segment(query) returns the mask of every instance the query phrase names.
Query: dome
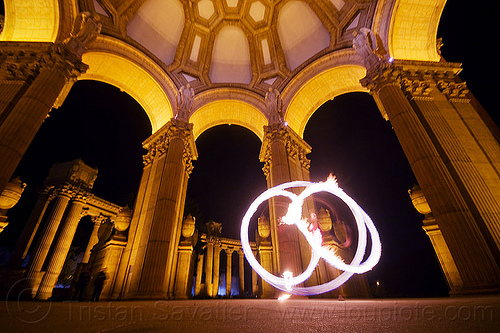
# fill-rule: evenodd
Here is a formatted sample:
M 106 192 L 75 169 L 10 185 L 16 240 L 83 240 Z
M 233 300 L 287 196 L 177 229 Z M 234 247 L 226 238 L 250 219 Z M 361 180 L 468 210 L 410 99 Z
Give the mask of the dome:
M 352 32 L 371 21 L 376 1 L 360 0 L 272 0 L 199 0 L 185 1 L 177 0 L 111 1 L 92 0 L 94 12 L 100 16 L 103 27 L 102 33 L 116 37 L 134 46 L 155 60 L 171 77 L 179 85 L 190 84 L 198 91 L 221 86 L 242 86 L 262 94 L 271 86 L 281 88 L 299 71 L 313 61 L 330 52 L 352 46 Z

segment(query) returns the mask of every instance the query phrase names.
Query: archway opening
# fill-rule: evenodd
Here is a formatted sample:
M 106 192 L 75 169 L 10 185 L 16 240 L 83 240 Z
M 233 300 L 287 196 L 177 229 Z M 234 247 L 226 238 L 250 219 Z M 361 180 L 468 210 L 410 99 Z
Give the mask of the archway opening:
M 145 112 L 135 100 L 115 87 L 101 82 L 86 80 L 76 82 L 60 109 L 52 110 L 33 140 L 15 172 L 27 186 L 19 203 L 9 211 L 10 226 L 0 235 L 3 244 L 12 249 L 35 203 L 36 199 L 51 166 L 57 162 L 65 162 L 80 158 L 88 165 L 99 170 L 92 192 L 96 196 L 121 206 L 128 205 L 133 207 L 143 168 L 142 155 L 145 153 L 141 143 L 151 134 L 151 125 Z
M 199 156 L 197 161 L 193 161 L 194 170 L 189 177 L 184 215 L 190 214 L 196 218 L 196 228 L 203 233 L 207 232 L 205 223 L 212 221 L 222 223 L 222 237 L 239 240 L 240 234 L 241 221 L 247 209 L 254 199 L 267 188 L 266 181 L 259 158 L 261 142 L 258 136 L 248 129 L 237 125 L 218 125 L 207 130 L 197 137 L 196 143 Z M 236 297 L 243 297 L 246 295 L 240 295 L 238 289 L 239 284 L 238 267 L 238 255 L 235 251 L 232 256 L 232 283 L 231 294 Z M 223 297 L 226 293 L 226 255 L 221 250 L 220 257 L 220 270 L 218 295 Z M 245 259 L 245 273 L 244 282 L 246 291 L 252 290 L 251 281 L 251 268 Z M 254 230 L 249 234 L 254 234 Z
M 424 217 L 413 208 L 408 191 L 416 181 L 391 125 L 382 118 L 372 97 L 365 93 L 349 93 L 337 97 L 321 106 L 311 117 L 304 132 L 304 139 L 312 146 L 310 175 L 313 181 L 323 181 L 331 173 L 337 176 L 339 184 L 372 218 L 379 231 L 382 243 L 382 257 L 378 265 L 367 274 L 373 297 L 416 297 L 447 296 L 447 288 L 437 259 L 429 239 L 422 229 L 422 221 Z
M 211 128 L 201 134 L 197 139 L 198 160 L 193 161 L 194 168 L 188 183 L 185 214 L 191 213 L 195 218 L 198 225 L 203 231 L 204 223 L 212 220 L 222 223 L 222 236 L 228 238 L 239 239 L 239 231 L 242 218 L 252 201 L 261 193 L 266 190 L 266 181 L 262 168 L 262 164 L 259 160 L 261 141 L 253 132 L 238 125 L 220 125 Z

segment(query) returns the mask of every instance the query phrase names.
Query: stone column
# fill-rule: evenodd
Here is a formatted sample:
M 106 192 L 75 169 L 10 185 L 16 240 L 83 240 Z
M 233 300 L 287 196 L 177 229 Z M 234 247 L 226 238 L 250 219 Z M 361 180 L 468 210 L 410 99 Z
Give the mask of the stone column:
M 31 258 L 26 273 L 27 282 L 32 290 L 32 295 L 35 296 L 42 277 L 41 270 L 64 213 L 71 197 L 72 193 L 66 188 L 62 188 L 59 192 L 54 200 L 54 204 L 40 238 Z
M 1 193 L 45 118 L 60 96 L 68 82 L 73 81 L 89 67 L 80 60 L 87 46 L 100 34 L 101 24 L 85 12 L 80 14 L 75 22 L 74 32 L 63 43 L 34 43 L 0 42 L 0 79 L 3 83 L 0 95 L 0 193 Z
M 218 295 L 219 284 L 220 272 L 220 260 L 221 244 L 220 239 L 217 239 L 217 240 L 214 247 L 214 256 L 213 277 L 213 284 L 212 293 L 213 297 L 217 297 Z
M 201 284 L 203 273 L 203 269 L 204 255 L 205 254 L 201 253 L 199 255 L 198 253 L 198 258 L 196 274 L 195 292 L 195 296 L 200 296 L 201 292 Z
M 231 248 L 227 248 L 225 251 L 226 255 L 226 262 L 227 260 L 226 267 L 226 296 L 231 296 L 231 290 L 232 270 L 232 254 L 235 250 Z
M 244 280 L 245 282 L 244 269 L 244 263 L 245 259 L 244 257 L 244 253 L 242 249 L 240 249 L 239 251 L 238 249 L 239 261 L 239 295 L 240 297 L 244 297 L 245 295 L 245 285 Z
M 88 263 L 90 258 L 92 248 L 97 244 L 99 240 L 98 235 L 98 231 L 101 224 L 104 220 L 104 216 L 100 215 L 101 216 L 96 216 L 92 217 L 93 227 L 93 229 L 91 235 L 82 259 L 82 263 Z
M 85 194 L 78 194 L 72 201 L 65 219 L 62 224 L 53 252 L 48 262 L 47 269 L 42 279 L 35 298 L 41 300 L 45 300 L 52 296 L 52 291 L 60 274 L 75 234 L 79 222 L 81 218 L 82 209 L 86 199 Z
M 20 267 L 28 252 L 49 204 L 53 198 L 51 195 L 53 188 L 51 187 L 45 187 L 39 195 L 34 207 L 26 223 L 9 260 L 9 266 L 15 268 Z
M 264 170 L 267 180 L 268 188 L 287 182 L 294 180 L 304 180 L 305 173 L 301 171 L 303 162 L 308 166 L 308 160 L 304 157 L 311 151 L 311 147 L 294 132 L 283 123 L 276 123 L 264 127 L 264 138 L 261 149 L 260 156 L 260 160 L 265 163 Z M 301 237 L 296 227 L 288 225 L 280 225 L 279 219 L 286 214 L 289 200 L 282 197 L 274 197 L 269 200 L 270 210 L 271 239 L 273 250 L 273 266 L 278 270 L 274 273 L 282 274 L 285 271 L 292 271 L 295 277 L 303 271 L 304 264 L 300 249 Z M 295 188 L 291 191 L 297 191 Z
M 254 297 L 258 296 L 258 280 L 257 273 L 252 268 L 252 273 L 251 277 L 252 283 L 252 296 Z M 252 251 L 254 256 L 255 258 L 258 252 L 254 250 Z
M 155 207 L 151 223 L 151 230 L 145 246 L 146 250 L 142 267 L 142 272 L 137 272 L 140 277 L 139 285 L 136 297 L 145 298 L 158 298 L 173 297 L 168 292 L 173 289 L 174 266 L 177 254 L 177 246 L 180 241 L 184 202 L 187 186 L 187 178 L 192 169 L 191 160 L 197 156 L 192 131 L 192 124 L 173 119 L 168 123 L 144 144 L 154 146 L 164 151 L 161 158 L 164 158 L 163 167 L 160 171 L 162 175 L 157 193 Z
M 136 296 L 140 280 L 140 276 L 144 262 L 144 257 L 146 249 L 145 245 L 149 238 L 151 227 L 152 217 L 154 213 L 154 205 L 160 182 L 161 174 L 159 171 L 163 166 L 163 159 L 159 158 L 161 150 L 157 150 L 153 144 L 147 154 L 143 156 L 144 167 L 134 208 L 130 227 L 128 233 L 128 241 L 120 262 L 117 274 L 117 281 L 114 286 L 113 297 L 118 299 L 129 298 L 133 298 Z
M 459 64 L 441 62 L 437 63 L 402 61 L 396 61 L 392 63 L 381 63 L 369 69 L 365 78 L 361 80 L 362 84 L 370 89 L 383 113 L 387 115 L 432 211 L 437 224 L 454 260 L 464 285 L 453 285 L 451 293 L 473 293 L 500 290 L 500 211 L 499 196 L 500 180 L 491 163 L 492 156 L 500 156 L 500 147 L 497 142 L 487 153 L 480 147 L 483 140 L 483 133 L 489 132 L 485 124 L 476 117 L 475 127 L 465 123 L 459 111 L 451 105 L 447 94 L 455 94 L 457 99 L 463 99 L 468 92 L 461 83 L 457 85 L 456 75 L 459 71 Z
M 213 272 L 213 268 L 214 246 L 214 240 L 211 238 L 207 238 L 206 256 L 205 273 L 205 286 L 206 294 L 209 298 L 213 296 L 212 290 L 213 292 L 212 276 Z
M 36 51 L 37 55 L 31 63 L 11 64 L 10 68 L 14 70 L 9 74 L 18 80 L 33 80 L 22 95 L 8 111 L 4 111 L 5 118 L 0 125 L 0 189 L 2 189 L 11 177 L 23 155 L 64 87 L 67 81 L 85 72 L 87 67 L 81 60 L 62 45 L 54 44 L 37 45 L 40 49 Z M 24 76 L 23 68 L 29 68 L 31 72 L 29 77 Z

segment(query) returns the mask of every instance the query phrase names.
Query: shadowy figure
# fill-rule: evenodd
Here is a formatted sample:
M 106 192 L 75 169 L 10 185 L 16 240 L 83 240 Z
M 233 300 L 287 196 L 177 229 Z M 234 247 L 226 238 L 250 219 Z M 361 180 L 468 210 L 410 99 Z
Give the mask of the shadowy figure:
M 106 276 L 105 272 L 101 270 L 97 275 L 94 281 L 94 288 L 93 293 L 91 299 L 92 303 L 94 301 L 99 301 L 99 298 L 103 288 L 104 283 L 107 277 Z
M 78 301 L 82 301 L 85 291 L 87 285 L 90 279 L 90 275 L 88 271 L 83 271 L 79 276 L 77 281 L 75 284 L 75 291 L 72 298 L 74 300 L 78 299 Z

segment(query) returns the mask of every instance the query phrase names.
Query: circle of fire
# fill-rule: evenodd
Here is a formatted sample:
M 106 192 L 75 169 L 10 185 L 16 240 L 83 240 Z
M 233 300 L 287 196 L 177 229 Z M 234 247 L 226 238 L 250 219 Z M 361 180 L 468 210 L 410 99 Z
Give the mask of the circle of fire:
M 241 242 L 243 251 L 250 265 L 266 282 L 278 289 L 297 295 L 312 295 L 324 293 L 337 288 L 347 281 L 355 273 L 360 274 L 372 269 L 379 261 L 381 254 L 381 244 L 379 235 L 371 219 L 356 202 L 345 193 L 338 185 L 335 177 L 330 177 L 324 182 L 315 183 L 306 181 L 295 181 L 279 185 L 267 190 L 257 197 L 250 206 L 242 220 L 241 233 Z M 295 225 L 302 233 L 312 248 L 311 259 L 305 271 L 296 277 L 290 272 L 284 272 L 283 277 L 277 277 L 262 267 L 253 254 L 249 244 L 248 231 L 250 221 L 261 203 L 275 196 L 284 196 L 291 200 L 286 215 L 282 217 L 282 222 L 289 225 Z M 304 200 L 311 195 L 320 192 L 327 192 L 341 199 L 350 209 L 354 216 L 359 234 L 356 252 L 351 263 L 347 264 L 333 252 L 331 248 L 323 244 L 320 228 L 315 228 L 306 220 L 302 218 L 302 208 Z M 344 272 L 335 279 L 323 284 L 309 287 L 302 287 L 296 286 L 309 278 L 318 264 L 320 257 L 332 266 Z M 367 245 L 367 229 L 371 238 L 370 256 L 363 262 Z M 301 194 L 297 195 L 285 190 L 297 187 L 306 187 Z

